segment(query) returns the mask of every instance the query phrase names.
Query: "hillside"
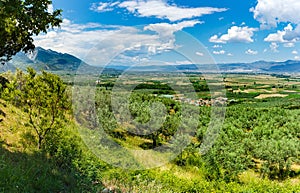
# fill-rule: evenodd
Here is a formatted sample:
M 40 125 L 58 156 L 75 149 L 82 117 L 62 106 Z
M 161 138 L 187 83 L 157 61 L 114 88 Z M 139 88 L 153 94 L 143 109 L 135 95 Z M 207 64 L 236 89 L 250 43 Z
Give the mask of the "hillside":
M 93 179 L 87 176 L 84 172 L 79 170 L 80 168 L 67 162 L 67 159 L 63 165 L 57 156 L 50 156 L 38 150 L 35 136 L 32 127 L 28 124 L 27 113 L 1 99 L 0 102 L 0 158 L 0 192 L 81 192 L 89 190 L 89 191 L 94 192 L 102 190 L 103 186 L 100 184 L 93 184 Z M 70 123 L 70 125 L 65 132 L 69 133 L 68 136 L 64 136 L 65 140 L 70 137 L 76 139 L 74 124 Z M 67 156 L 67 152 L 61 152 L 63 156 Z M 77 162 L 82 164 L 84 163 L 77 160 Z M 81 169 L 85 168 L 81 165 Z
M 69 163 L 61 164 L 58 157 L 53 157 L 38 151 L 32 135 L 32 129 L 27 124 L 26 113 L 2 100 L 0 100 L 1 117 L 0 129 L 0 192 L 33 192 L 101 192 L 156 192 L 160 193 L 171 192 L 223 192 L 227 191 L 236 192 L 267 192 L 271 190 L 281 192 L 292 192 L 300 189 L 292 180 L 288 180 L 279 184 L 268 179 L 263 180 L 258 177 L 256 173 L 252 171 L 246 172 L 240 175 L 241 183 L 237 182 L 227 183 L 223 181 L 212 181 L 205 178 L 205 169 L 203 163 L 197 161 L 197 157 L 183 158 L 192 165 L 188 166 L 177 166 L 177 164 L 171 163 L 156 169 L 133 171 L 110 167 L 104 164 L 87 151 L 82 143 L 80 148 L 85 152 L 79 159 L 74 159 Z M 134 146 L 136 145 L 136 138 L 129 138 L 126 141 Z M 74 140 L 74 134 L 67 138 L 68 144 L 72 144 Z M 62 156 L 67 156 L 69 152 L 62 151 Z M 187 156 L 185 152 L 182 156 Z M 295 179 L 295 183 L 299 182 Z
M 58 119 L 60 124 L 45 136 L 43 146 L 38 146 L 38 137 L 33 125 L 33 121 L 38 121 L 46 125 L 49 121 L 40 121 L 48 115 L 50 111 L 39 111 L 43 116 L 25 107 L 47 108 L 46 104 L 52 105 L 51 99 L 60 100 L 53 89 L 59 84 L 59 91 L 63 90 L 62 81 L 58 76 L 50 73 L 35 74 L 33 70 L 22 76 L 9 79 L 16 80 L 20 85 L 1 93 L 0 110 L 0 192 L 156 192 L 160 193 L 171 192 L 286 192 L 300 192 L 299 179 L 299 127 L 299 98 L 288 98 L 264 100 L 254 99 L 246 99 L 250 102 L 229 105 L 226 110 L 226 119 L 215 144 L 206 154 L 199 154 L 199 148 L 210 120 L 211 107 L 205 106 L 201 107 L 201 116 L 197 130 L 197 134 L 192 138 L 192 142 L 174 159 L 162 166 L 155 168 L 135 170 L 118 168 L 102 161 L 103 155 L 99 157 L 93 154 L 94 146 L 86 146 L 92 142 L 103 142 L 97 148 L 104 148 L 111 152 L 109 145 L 102 137 L 102 129 L 90 129 L 83 124 L 79 125 L 74 119 L 79 117 L 88 123 L 92 123 L 89 115 L 91 112 L 88 105 L 76 106 L 81 111 L 74 111 L 74 115 L 69 109 L 58 109 L 65 113 L 66 117 Z M 109 109 L 111 94 L 110 90 L 99 88 L 96 93 L 97 116 L 99 123 L 104 124 L 103 129 L 112 139 L 125 148 L 139 150 L 146 150 L 157 145 L 168 143 L 168 136 L 176 130 L 181 111 L 178 103 L 170 99 L 149 95 L 140 92 L 132 93 L 132 112 L 143 121 L 148 116 L 146 103 L 156 101 L 166 105 L 167 112 L 167 118 L 159 134 L 156 139 L 158 143 L 154 143 L 154 138 L 144 135 L 135 135 L 127 129 L 135 129 L 133 122 L 114 124 Z M 35 120 L 29 122 L 30 111 L 35 113 Z M 109 161 L 123 162 L 128 159 L 117 158 Z M 81 105 L 85 96 L 78 95 L 78 101 Z M 125 114 L 120 106 L 117 116 Z M 46 95 L 39 94 L 41 89 L 45 89 Z M 54 82 L 53 88 L 44 84 Z M 227 81 L 237 82 L 228 77 L 227 77 Z M 245 96 L 239 93 L 235 97 Z M 142 100 L 145 105 L 139 105 Z M 284 157 L 288 162 L 282 161 Z M 66 96 L 70 97 L 67 91 Z M 282 163 L 285 167 L 281 168 Z

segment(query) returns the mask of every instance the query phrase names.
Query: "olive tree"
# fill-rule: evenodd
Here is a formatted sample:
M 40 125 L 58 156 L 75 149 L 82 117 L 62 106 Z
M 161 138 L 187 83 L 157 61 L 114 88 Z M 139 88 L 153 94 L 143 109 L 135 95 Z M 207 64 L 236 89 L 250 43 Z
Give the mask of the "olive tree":
M 64 120 L 66 120 L 66 113 L 70 106 L 66 90 L 66 86 L 60 78 L 56 75 L 50 73 L 44 72 L 41 74 L 37 74 L 32 68 L 28 68 L 27 71 L 29 73 L 22 73 L 18 72 L 15 80 L 11 82 L 8 88 L 10 89 L 11 100 L 13 100 L 13 103 L 23 109 L 28 115 L 29 124 L 32 126 L 38 139 L 38 148 L 42 149 L 46 139 L 50 133 L 63 127 Z
M 291 172 L 291 167 L 293 163 L 299 161 L 300 151 L 299 145 L 300 147 L 299 139 L 295 138 L 282 137 L 281 139 L 264 139 L 259 142 L 254 152 L 254 156 L 262 162 L 262 166 L 260 169 L 261 175 L 262 177 L 267 176 L 273 179 L 276 178 L 282 180 L 288 177 Z

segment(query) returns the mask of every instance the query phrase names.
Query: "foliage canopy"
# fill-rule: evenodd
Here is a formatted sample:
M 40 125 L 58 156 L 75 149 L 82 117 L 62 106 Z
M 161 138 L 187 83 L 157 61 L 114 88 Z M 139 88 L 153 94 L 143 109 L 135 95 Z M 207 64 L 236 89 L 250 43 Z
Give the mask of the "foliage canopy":
M 33 43 L 33 36 L 41 33 L 42 32 L 47 33 L 47 29 L 58 26 L 62 21 L 60 17 L 61 13 L 61 10 L 50 11 L 48 7 L 52 4 L 52 0 L 0 0 L 0 35 L 1 39 L 0 44 L 0 62 L 5 62 L 11 59 L 11 57 L 20 51 L 28 52 L 34 49 L 35 47 Z

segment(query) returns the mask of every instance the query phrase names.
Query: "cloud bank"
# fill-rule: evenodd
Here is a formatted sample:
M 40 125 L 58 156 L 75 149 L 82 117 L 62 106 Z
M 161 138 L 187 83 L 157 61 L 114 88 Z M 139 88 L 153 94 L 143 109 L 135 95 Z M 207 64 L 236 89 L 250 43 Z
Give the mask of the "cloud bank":
M 218 12 L 222 12 L 228 10 L 225 8 L 203 7 L 192 8 L 184 7 L 180 7 L 174 4 L 171 5 L 162 0 L 128 0 L 128 1 L 109 3 L 105 3 L 101 2 L 92 5 L 91 10 L 98 12 L 102 12 L 111 11 L 116 8 L 120 8 L 125 9 L 136 16 L 141 17 L 155 17 L 161 19 L 167 19 L 172 22 L 179 21 L 185 19 L 191 19 L 193 18 L 211 14 Z

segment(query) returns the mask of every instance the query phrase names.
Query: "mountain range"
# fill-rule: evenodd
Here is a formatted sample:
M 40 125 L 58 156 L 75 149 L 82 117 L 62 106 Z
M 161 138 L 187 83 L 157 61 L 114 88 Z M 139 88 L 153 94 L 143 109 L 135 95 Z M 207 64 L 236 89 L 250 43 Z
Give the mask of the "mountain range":
M 78 58 L 69 54 L 61 53 L 51 50 L 47 50 L 40 47 L 37 47 L 34 51 L 33 53 L 27 54 L 26 54 L 22 52 L 17 53 L 12 59 L 12 60 L 2 67 L 2 71 L 10 70 L 14 71 L 17 68 L 24 70 L 28 67 L 32 67 L 36 70 L 40 71 L 42 70 L 55 72 L 62 71 L 70 72 L 75 71 L 80 67 L 85 69 L 88 71 L 93 71 L 97 69 L 98 71 L 98 68 L 89 65 L 84 62 Z
M 44 70 L 54 72 L 76 72 L 79 68 L 84 69 L 85 73 L 100 72 L 104 70 L 108 72 L 114 73 L 123 71 L 128 69 L 131 67 L 122 65 L 118 66 L 110 66 L 105 68 L 92 66 L 88 64 L 76 57 L 72 55 L 65 53 L 60 53 L 49 49 L 47 50 L 40 47 L 37 47 L 34 52 L 29 55 L 21 52 L 14 56 L 13 59 L 6 64 L 0 67 L 0 71 L 5 71 L 9 70 L 13 71 L 17 68 L 24 69 L 31 67 L 37 70 Z M 213 69 L 211 64 L 203 65 L 196 65 L 192 64 L 184 65 L 164 65 L 158 66 L 154 65 L 150 66 L 140 66 L 131 70 L 138 71 L 149 71 L 172 72 L 176 71 L 193 72 L 193 71 L 198 72 L 206 71 L 211 72 L 217 71 L 225 73 L 275 73 L 279 74 L 286 73 L 300 73 L 300 61 L 294 60 L 288 60 L 283 62 L 278 62 L 258 61 L 251 63 L 230 63 L 213 65 Z

